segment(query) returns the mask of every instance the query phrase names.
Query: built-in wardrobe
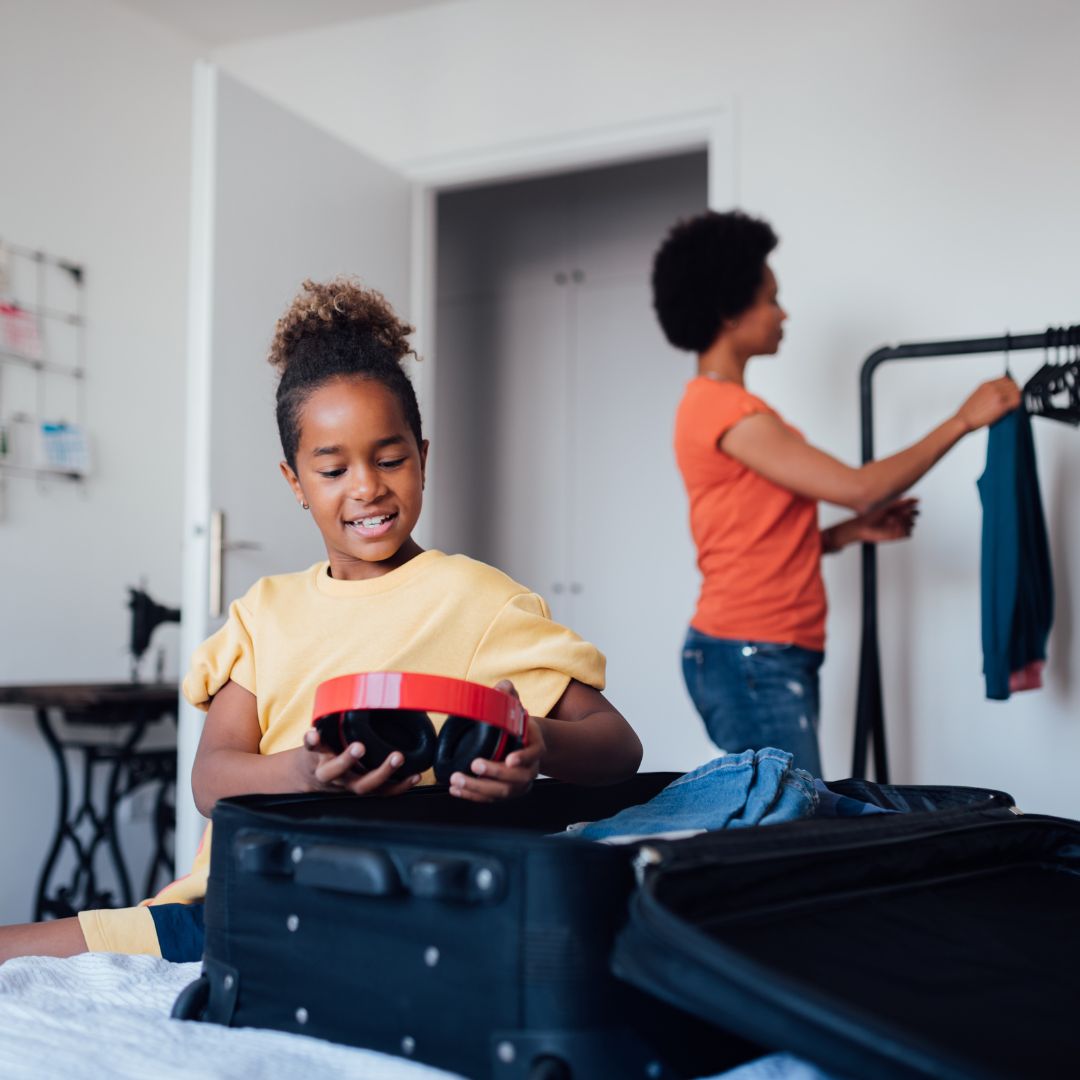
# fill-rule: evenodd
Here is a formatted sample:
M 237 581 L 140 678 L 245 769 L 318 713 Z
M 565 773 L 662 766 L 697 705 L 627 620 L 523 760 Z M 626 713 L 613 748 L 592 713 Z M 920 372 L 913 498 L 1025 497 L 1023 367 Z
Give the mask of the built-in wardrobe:
M 437 314 L 429 496 L 436 544 L 445 551 L 461 551 L 496 565 L 549 600 L 554 616 L 597 644 L 608 657 L 609 696 L 642 734 L 650 768 L 686 768 L 708 755 L 709 746 L 681 681 L 680 648 L 699 584 L 684 494 L 673 457 L 671 434 L 676 406 L 695 359 L 666 345 L 652 311 L 649 278 L 653 253 L 673 221 L 706 209 L 706 156 L 703 152 L 441 194 L 437 206 Z

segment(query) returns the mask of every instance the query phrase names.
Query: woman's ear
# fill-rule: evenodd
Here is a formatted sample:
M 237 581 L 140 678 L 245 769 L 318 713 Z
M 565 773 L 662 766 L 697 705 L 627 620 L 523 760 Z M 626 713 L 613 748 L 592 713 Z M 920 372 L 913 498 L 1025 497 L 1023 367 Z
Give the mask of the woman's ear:
M 287 482 L 302 509 L 308 509 L 309 505 L 306 500 L 301 486 L 299 480 L 294 471 L 287 462 L 283 461 L 279 463 L 280 471 Z

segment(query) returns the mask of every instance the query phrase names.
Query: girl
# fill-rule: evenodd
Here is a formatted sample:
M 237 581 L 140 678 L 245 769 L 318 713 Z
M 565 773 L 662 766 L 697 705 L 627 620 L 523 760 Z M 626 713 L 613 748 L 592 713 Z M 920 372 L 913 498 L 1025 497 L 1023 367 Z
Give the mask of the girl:
M 910 448 L 855 469 L 809 444 L 766 403 L 745 389 L 745 370 L 752 357 L 777 353 L 787 315 L 779 303 L 776 277 L 765 260 L 778 241 L 769 224 L 737 212 L 705 214 L 675 225 L 655 256 L 652 279 L 655 310 L 669 343 L 698 354 L 697 375 L 688 385 L 675 417 L 675 452 L 689 498 L 691 526 L 703 582 L 684 647 L 683 666 L 688 689 L 714 743 L 729 751 L 769 745 L 794 752 L 796 763 L 817 777 L 821 772 L 817 738 L 818 671 L 824 657 L 826 602 L 819 558 L 856 542 L 879 542 L 909 537 L 917 512 L 917 499 L 899 498 L 967 433 L 992 423 L 1019 404 L 1020 390 L 1010 378 L 999 378 L 979 386 L 955 414 Z M 849 508 L 857 515 L 824 531 L 817 524 L 818 499 Z
M 529 714 L 527 746 L 500 763 L 479 759 L 450 779 L 450 794 L 476 802 L 523 794 L 539 772 L 580 783 L 604 785 L 630 777 L 640 764 L 641 745 L 630 726 L 602 695 L 605 661 L 597 649 L 551 619 L 544 600 L 496 570 L 463 556 L 422 550 L 412 536 L 421 508 L 428 449 L 413 388 L 402 367 L 412 329 L 400 321 L 381 295 L 343 279 L 324 284 L 309 282 L 278 323 L 269 359 L 278 370 L 277 418 L 284 459 L 280 468 L 301 510 L 310 514 L 325 544 L 327 559 L 299 573 L 263 578 L 231 606 L 227 623 L 197 650 L 183 687 L 186 698 L 208 712 L 191 778 L 196 805 L 208 816 L 218 798 L 245 793 L 347 790 L 357 795 L 401 793 L 424 781 L 419 775 L 390 781 L 403 759 L 395 754 L 371 771 L 363 771 L 364 746 L 356 742 L 337 755 L 322 748 L 309 724 L 315 687 L 329 677 L 364 670 L 405 670 L 465 678 L 519 694 Z M 191 873 L 137 908 L 82 912 L 78 918 L 0 929 L 0 960 L 27 954 L 72 955 L 86 950 L 153 954 L 176 960 L 199 959 L 202 950 L 200 901 L 205 894 L 210 848 L 208 828 Z

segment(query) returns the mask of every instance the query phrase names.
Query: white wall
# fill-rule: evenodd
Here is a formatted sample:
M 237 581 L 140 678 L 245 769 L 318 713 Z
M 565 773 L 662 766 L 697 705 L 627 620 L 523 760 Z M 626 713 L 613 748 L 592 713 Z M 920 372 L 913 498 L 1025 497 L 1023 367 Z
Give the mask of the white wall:
M 1080 27 L 1080 6 L 1061 0 L 672 0 L 662 5 L 646 0 L 464 0 L 456 4 L 229 48 L 219 58 L 232 73 L 369 152 L 404 168 L 444 155 L 708 108 L 735 98 L 739 109 L 737 187 L 741 204 L 772 219 L 784 241 L 774 261 L 792 317 L 783 354 L 751 371 L 752 384 L 822 446 L 853 461 L 858 451 L 857 371 L 863 357 L 881 343 L 1026 331 L 1079 320 L 1075 263 L 1080 237 L 1080 146 L 1075 138 L 1080 85 L 1073 49 Z M 974 484 L 983 462 L 985 437 L 972 437 L 917 488 L 925 508 L 916 541 L 881 554 L 883 656 L 895 779 L 994 785 L 1011 790 L 1028 809 L 1080 815 L 1074 764 L 1080 757 L 1080 679 L 1080 635 L 1074 633 L 1080 586 L 1075 556 L 1080 529 L 1080 433 L 1037 420 L 1036 434 L 1057 579 L 1057 612 L 1048 688 L 999 705 L 983 701 L 979 671 L 978 538 L 980 515 Z M 946 415 L 976 380 L 1001 370 L 996 359 L 965 359 L 884 371 L 880 377 L 878 450 L 895 449 Z M 853 550 L 828 561 L 827 578 L 833 609 L 824 686 L 826 772 L 848 773 L 857 647 L 858 556 Z M 1037 363 L 1034 357 L 1013 363 L 1021 377 Z
M 87 275 L 87 424 L 93 439 L 97 467 L 82 492 L 66 484 L 9 478 L 0 530 L 0 683 L 127 679 L 127 587 L 145 576 L 150 594 L 171 606 L 179 602 L 182 477 L 191 68 L 196 47 L 161 26 L 110 3 L 85 4 L 82 0 L 3 0 L 0 4 L 0 142 L 0 235 L 12 243 L 43 249 L 84 263 Z M 36 873 L 54 825 L 55 785 L 52 762 L 27 710 L 1 709 L 0 717 L 0 922 L 28 919 Z M 166 676 L 177 676 L 176 627 L 162 626 L 153 641 L 167 649 Z

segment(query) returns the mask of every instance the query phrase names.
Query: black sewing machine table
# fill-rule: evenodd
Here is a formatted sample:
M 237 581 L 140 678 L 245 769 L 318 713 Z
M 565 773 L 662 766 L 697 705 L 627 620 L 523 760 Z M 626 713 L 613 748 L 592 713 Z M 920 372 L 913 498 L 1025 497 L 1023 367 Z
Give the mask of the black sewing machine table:
M 176 720 L 178 688 L 175 684 L 94 683 L 0 686 L 0 704 L 34 708 L 38 726 L 54 757 L 59 779 L 58 824 L 39 875 L 33 918 L 66 917 L 89 908 L 129 906 L 153 892 L 156 878 L 163 871 L 166 882 L 172 878 L 172 861 L 168 846 L 174 823 L 174 807 L 168 796 L 176 779 L 176 749 L 142 747 L 147 729 L 165 719 Z M 155 846 L 142 893 L 135 897 L 117 833 L 117 810 L 122 801 L 143 785 L 155 785 L 153 823 Z M 95 865 L 101 846 L 107 847 L 119 889 L 119 898 L 99 886 Z M 81 801 L 73 810 L 67 751 L 81 759 L 82 784 Z M 72 851 L 76 863 L 67 881 L 53 885 L 57 864 L 66 848 Z M 95 799 L 95 777 L 103 766 L 106 776 L 104 799 Z

